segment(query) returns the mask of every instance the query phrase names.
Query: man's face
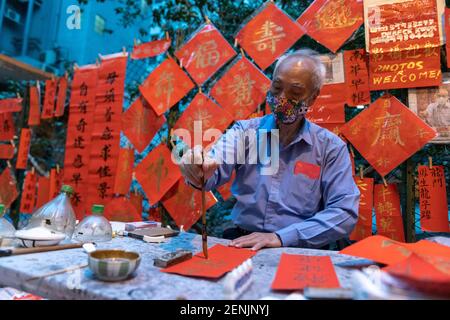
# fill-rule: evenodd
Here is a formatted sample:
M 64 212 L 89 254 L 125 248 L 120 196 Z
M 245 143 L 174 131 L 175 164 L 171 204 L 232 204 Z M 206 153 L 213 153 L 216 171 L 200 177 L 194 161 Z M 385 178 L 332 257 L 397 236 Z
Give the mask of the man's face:
M 437 103 L 440 105 L 445 105 L 448 101 L 448 92 L 443 90 L 440 90 L 437 94 Z

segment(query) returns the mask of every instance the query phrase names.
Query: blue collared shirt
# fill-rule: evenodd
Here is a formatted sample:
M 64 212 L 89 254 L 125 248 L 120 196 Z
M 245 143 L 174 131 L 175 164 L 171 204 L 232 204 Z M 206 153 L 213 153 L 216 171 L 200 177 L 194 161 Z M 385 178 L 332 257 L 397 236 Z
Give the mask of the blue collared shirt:
M 281 238 L 283 246 L 291 246 L 313 248 L 319 248 L 332 242 L 348 236 L 354 227 L 358 217 L 359 191 L 353 179 L 350 157 L 346 145 L 340 138 L 329 131 L 306 120 L 295 138 L 287 147 L 280 144 L 278 169 L 271 174 L 260 174 L 265 162 L 258 160 L 256 164 L 248 164 L 249 148 L 246 144 L 245 163 L 222 163 L 206 184 L 206 189 L 210 190 L 224 184 L 229 181 L 235 169 L 236 175 L 231 190 L 237 202 L 232 211 L 233 222 L 238 226 L 251 232 L 275 232 Z M 237 147 L 236 141 L 242 140 L 249 130 L 260 132 L 276 129 L 276 123 L 274 115 L 270 114 L 261 118 L 239 121 L 219 139 L 212 149 L 210 155 L 220 161 L 224 162 L 225 149 L 229 150 Z M 262 145 L 258 134 L 258 146 L 264 145 L 269 156 L 273 138 L 268 139 L 269 143 Z M 294 169 L 299 162 L 306 165 L 300 170 Z M 316 169 L 312 174 L 304 171 L 312 167 Z

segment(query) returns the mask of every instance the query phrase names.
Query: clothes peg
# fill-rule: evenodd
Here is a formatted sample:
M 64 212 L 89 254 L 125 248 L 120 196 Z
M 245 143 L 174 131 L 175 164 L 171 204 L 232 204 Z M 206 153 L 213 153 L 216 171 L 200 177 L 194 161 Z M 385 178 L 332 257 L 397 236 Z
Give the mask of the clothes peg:
M 364 179 L 363 166 L 361 165 L 360 164 L 359 169 L 360 179 L 363 180 Z
M 382 180 L 385 187 L 387 188 L 388 186 L 386 179 L 383 177 L 382 176 Z
M 431 156 L 430 156 L 428 157 L 429 163 L 429 167 L 431 170 L 433 165 L 432 158 Z

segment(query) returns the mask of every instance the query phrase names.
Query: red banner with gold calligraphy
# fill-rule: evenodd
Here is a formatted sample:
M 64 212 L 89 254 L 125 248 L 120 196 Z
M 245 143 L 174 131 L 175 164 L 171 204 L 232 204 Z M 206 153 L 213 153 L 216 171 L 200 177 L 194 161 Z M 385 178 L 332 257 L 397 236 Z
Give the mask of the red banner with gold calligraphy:
M 450 8 L 446 7 L 445 10 L 444 14 L 445 16 L 445 20 L 444 24 L 445 28 L 446 44 L 446 50 L 447 64 L 447 68 L 449 68 L 450 66 L 450 22 Z
M 14 98 L 10 99 L 4 99 L 0 100 L 0 113 L 4 113 L 19 112 L 22 110 L 22 103 L 23 99 L 21 98 Z
M 307 115 L 306 114 L 307 119 L 315 123 L 345 123 L 345 107 L 344 107 L 346 99 L 345 92 L 345 83 L 341 83 L 337 84 L 328 84 L 323 86 L 320 92 L 320 94 L 317 98 L 314 103 L 309 109 Z
M 120 140 L 121 120 L 124 90 L 125 75 L 127 62 L 127 54 L 119 53 L 103 57 L 99 69 L 98 76 L 96 102 L 96 106 L 94 114 L 94 127 L 92 135 L 92 142 L 89 164 L 88 191 L 88 208 L 95 204 L 100 204 L 105 205 L 113 198 L 114 184 L 117 167 L 120 145 Z
M 37 176 L 34 172 L 28 171 L 26 174 L 23 185 L 23 189 L 20 204 L 20 212 L 23 213 L 28 213 L 28 214 L 32 213 L 35 207 L 36 198 Z
M 374 203 L 376 215 L 377 235 L 385 236 L 394 240 L 404 242 L 404 234 L 403 223 L 400 205 L 400 199 L 396 184 L 389 184 L 386 186 L 383 184 L 376 184 L 374 188 Z
M 369 78 L 368 71 L 368 56 L 364 49 L 358 49 L 356 50 L 344 51 L 345 80 L 347 87 L 347 106 L 354 106 L 370 104 Z
M 64 174 L 62 169 L 56 168 L 58 169 L 51 169 L 50 173 L 50 177 L 49 196 L 50 200 L 54 198 L 59 195 L 62 186 Z
M 9 208 L 14 201 L 15 201 L 18 196 L 17 186 L 17 182 L 14 175 L 11 173 L 11 169 L 7 167 L 0 175 L 0 203 L 5 205 L 5 208 Z
M 66 98 L 67 96 L 67 90 L 68 82 L 66 77 L 61 77 L 59 80 L 58 90 L 57 101 L 56 100 L 55 114 L 54 112 L 55 117 L 60 117 L 64 115 Z
M 30 129 L 26 128 L 22 128 L 19 145 L 17 159 L 16 165 L 16 169 L 25 169 L 27 168 L 29 149 L 30 149 L 31 137 L 31 133 Z
M 433 166 L 431 167 L 423 165 L 418 167 L 418 180 L 419 188 L 420 210 L 420 221 L 422 230 L 430 232 L 450 232 L 449 227 L 449 216 L 447 204 L 447 197 L 445 175 L 443 166 Z
M 48 202 L 49 202 L 50 198 L 49 190 L 50 190 L 50 177 L 40 176 L 38 178 L 38 188 L 36 203 L 36 208 L 40 208 L 41 207 Z
M 29 90 L 30 100 L 29 100 L 30 105 L 29 112 L 28 125 L 31 126 L 36 126 L 40 124 L 40 116 L 41 112 L 40 107 L 40 94 L 39 85 L 35 85 L 37 86 L 31 86 Z
M 114 184 L 114 194 L 125 195 L 129 193 L 132 180 L 132 175 L 134 164 L 134 149 L 130 148 L 121 148 L 119 152 L 118 161 L 117 171 Z
M 13 139 L 14 139 L 15 133 L 15 126 L 12 113 L 0 113 L 0 141 L 9 141 Z
M 131 59 L 135 60 L 147 58 L 156 56 L 164 53 L 170 48 L 171 44 L 171 39 L 165 39 L 163 40 L 157 40 L 141 44 L 136 45 L 133 47 L 133 51 L 131 55 Z
M 45 91 L 44 100 L 41 117 L 43 119 L 49 119 L 53 118 L 54 114 L 55 106 L 56 93 L 57 89 L 57 84 L 56 80 L 47 80 L 45 86 Z
M 0 159 L 2 159 L 11 160 L 14 156 L 15 149 L 13 145 L 9 144 L 0 144 Z
M 71 87 L 71 99 L 69 109 L 69 114 L 64 167 L 64 183 L 73 187 L 74 191 L 72 198 L 72 205 L 78 220 L 80 220 L 84 217 L 86 209 L 91 209 L 87 206 L 87 192 L 89 156 L 90 154 L 92 132 L 94 128 L 94 114 L 98 73 L 98 67 L 94 65 L 90 65 L 75 69 L 73 80 Z
M 350 236 L 350 240 L 358 241 L 372 235 L 372 214 L 373 202 L 374 182 L 374 178 L 365 178 L 355 177 L 355 182 L 360 192 L 360 198 L 358 214 L 358 220 L 354 230 L 353 231 Z
M 141 216 L 142 216 L 143 210 L 143 197 L 140 193 L 134 192 L 133 191 L 130 195 L 130 201 L 136 209 L 137 213 Z

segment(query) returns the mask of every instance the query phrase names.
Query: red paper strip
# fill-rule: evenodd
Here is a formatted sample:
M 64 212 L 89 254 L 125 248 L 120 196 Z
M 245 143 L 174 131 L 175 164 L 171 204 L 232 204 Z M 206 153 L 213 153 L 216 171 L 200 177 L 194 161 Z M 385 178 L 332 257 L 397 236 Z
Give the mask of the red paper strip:
M 49 177 L 39 176 L 38 179 L 38 191 L 36 204 L 36 208 L 40 208 L 50 200 L 50 181 Z
M 143 197 L 142 195 L 138 193 L 132 192 L 130 195 L 130 201 L 136 209 L 137 214 L 140 216 L 142 216 L 143 210 Z
M 87 206 L 87 189 L 89 159 L 91 144 L 91 137 L 93 129 L 95 103 L 98 73 L 98 67 L 94 65 L 89 65 L 75 70 L 71 91 L 71 100 L 69 110 L 68 128 L 64 166 L 64 184 L 68 184 L 74 188 L 74 193 L 72 197 L 72 205 L 78 220 L 81 220 L 85 215 L 85 209 L 91 209 Z
M 15 177 L 11 174 L 11 170 L 7 167 L 0 175 L 0 203 L 5 205 L 5 208 L 9 208 L 11 205 L 16 199 L 18 197 L 17 184 Z
M 15 133 L 15 126 L 12 113 L 0 113 L 0 141 L 9 141 L 13 139 L 14 139 Z
M 165 39 L 163 40 L 157 40 L 137 45 L 134 46 L 133 51 L 131 55 L 131 59 L 137 60 L 138 59 L 142 59 L 156 56 L 164 53 L 170 48 L 171 44 L 171 39 Z
M 400 199 L 396 184 L 388 184 L 387 188 L 384 184 L 377 184 L 374 188 L 374 203 L 376 215 L 377 233 L 379 235 L 383 235 L 395 240 L 404 242 L 404 236 L 403 223 L 400 205 Z
M 14 156 L 15 149 L 12 145 L 8 144 L 0 144 L 0 159 L 2 159 L 11 160 Z
M 68 82 L 66 77 L 61 77 L 59 80 L 58 93 L 55 111 L 55 117 L 60 117 L 64 115 L 66 98 L 67 94 L 67 90 Z
M 114 194 L 126 195 L 129 192 L 132 180 L 132 174 L 134 166 L 134 149 L 130 148 L 120 149 L 119 154 L 117 172 L 115 179 L 114 186 Z
M 347 106 L 354 106 L 370 104 L 369 78 L 368 71 L 368 56 L 364 49 L 356 49 L 358 50 L 344 51 L 345 80 L 347 88 Z
M 161 270 L 161 272 L 178 274 L 186 276 L 210 278 L 215 279 L 222 277 L 226 273 L 237 267 L 246 260 L 254 256 L 257 252 L 246 249 L 239 249 L 234 247 L 230 247 L 217 244 L 208 250 L 208 259 L 204 258 L 203 253 L 199 253 L 192 257 L 191 259 Z
M 114 184 L 120 147 L 120 135 L 125 76 L 127 61 L 127 55 L 120 53 L 102 57 L 101 63 L 98 73 L 98 77 L 96 101 L 96 106 L 94 114 L 94 129 L 92 135 L 92 144 L 89 163 L 88 207 L 90 208 L 95 204 L 100 204 L 105 205 L 113 198 Z
M 315 123 L 345 123 L 345 109 L 344 107 L 346 99 L 345 93 L 346 93 L 345 87 L 345 83 L 341 83 L 337 84 L 332 84 L 324 85 L 321 90 L 319 95 L 313 105 L 310 107 L 306 116 L 309 120 Z
M 44 102 L 41 117 L 43 119 L 49 119 L 53 118 L 54 114 L 55 104 L 56 92 L 57 88 L 57 84 L 56 80 L 47 80 L 46 83 L 45 87 L 45 91 Z
M 282 253 L 276 275 L 271 287 L 274 290 L 301 290 L 307 287 L 334 288 L 339 288 L 340 285 L 331 260 L 330 256 L 316 256 L 294 255 Z
M 29 149 L 30 149 L 31 137 L 31 133 L 30 129 L 26 128 L 22 128 L 20 139 L 20 142 L 18 152 L 16 165 L 16 169 L 25 169 L 27 168 Z
M 22 105 L 23 99 L 21 98 L 14 98 L 10 99 L 4 99 L 0 100 L 0 113 L 5 113 L 20 112 L 22 109 Z
M 365 178 L 355 177 L 355 182 L 360 192 L 360 197 L 358 219 L 357 223 L 353 231 L 350 236 L 350 240 L 358 241 L 372 235 L 372 216 L 373 202 L 374 182 L 374 178 Z
M 59 195 L 62 186 L 64 173 L 63 175 L 63 170 L 59 169 L 51 169 L 50 174 L 50 179 L 49 196 L 50 200 L 54 198 Z
M 23 213 L 28 213 L 28 214 L 32 213 L 35 207 L 36 198 L 37 176 L 35 173 L 28 171 L 26 174 L 24 181 L 23 188 L 20 205 L 20 212 Z
M 418 173 L 420 208 L 420 221 L 422 230 L 432 232 L 450 232 L 447 203 L 447 197 L 445 175 L 443 166 L 432 166 L 430 169 L 429 166 L 418 166 Z
M 108 202 L 105 207 L 105 211 L 104 215 L 109 221 L 128 222 L 135 222 L 142 221 L 142 216 L 131 202 L 130 200 L 123 196 L 115 198 Z
M 40 124 L 40 116 L 41 112 L 40 107 L 40 91 L 38 86 L 31 86 L 30 89 L 29 93 L 30 97 L 30 108 L 29 112 L 28 125 L 31 126 L 36 126 Z

